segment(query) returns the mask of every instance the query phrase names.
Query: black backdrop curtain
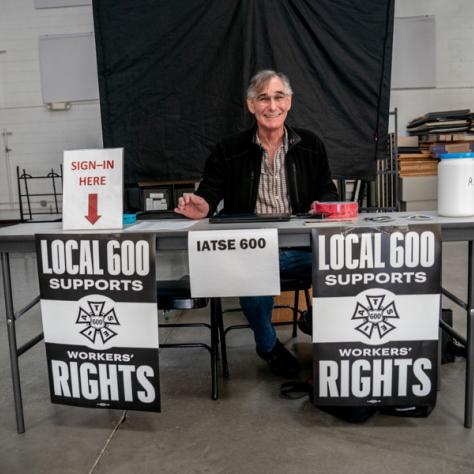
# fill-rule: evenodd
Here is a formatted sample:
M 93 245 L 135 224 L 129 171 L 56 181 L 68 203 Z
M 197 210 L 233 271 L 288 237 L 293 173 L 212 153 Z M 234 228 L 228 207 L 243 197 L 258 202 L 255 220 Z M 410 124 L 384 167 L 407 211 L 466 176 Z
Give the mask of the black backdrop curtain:
M 93 4 L 104 147 L 125 147 L 125 183 L 130 184 L 143 179 L 178 179 L 199 178 L 211 146 L 221 138 L 251 125 L 252 118 L 246 109 L 245 92 L 250 77 L 260 69 L 274 69 L 288 74 L 294 90 L 293 106 L 288 123 L 317 132 L 325 141 L 334 177 L 372 179 L 375 175 L 375 159 L 385 152 L 388 117 L 393 26 L 393 0 L 180 0 L 170 1 L 148 0 L 95 0 Z

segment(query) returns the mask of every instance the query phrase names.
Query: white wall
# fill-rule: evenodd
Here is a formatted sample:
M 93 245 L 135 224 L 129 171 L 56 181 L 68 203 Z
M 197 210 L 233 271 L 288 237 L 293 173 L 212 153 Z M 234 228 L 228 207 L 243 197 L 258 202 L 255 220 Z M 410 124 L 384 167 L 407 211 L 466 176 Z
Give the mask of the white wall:
M 410 120 L 427 112 L 435 111 L 470 108 L 474 112 L 474 2 L 470 0 L 395 0 L 395 18 L 431 15 L 435 16 L 436 32 L 436 75 L 435 88 L 423 89 L 416 89 L 392 90 L 390 104 L 391 111 L 397 106 L 399 134 L 406 135 L 406 125 Z
M 18 217 L 18 211 L 10 212 L 18 207 L 16 180 L 16 165 L 25 168 L 31 175 L 46 174 L 52 168 L 58 171 L 64 149 L 87 148 L 102 147 L 100 112 L 98 101 L 72 103 L 70 111 L 50 112 L 42 102 L 38 47 L 38 37 L 47 34 L 61 34 L 93 32 L 92 7 L 86 6 L 35 10 L 33 0 L 0 0 L 0 51 L 6 49 L 6 53 L 0 54 L 0 218 L 9 218 Z M 5 131 L 12 134 L 7 137 L 9 152 L 5 152 Z
M 17 165 L 33 174 L 45 174 L 52 168 L 58 169 L 64 149 L 102 147 L 99 102 L 74 103 L 71 110 L 63 112 L 51 112 L 42 104 L 38 49 L 38 36 L 46 34 L 88 33 L 93 30 L 92 6 L 73 7 L 35 10 L 33 0 L 0 0 L 0 49 L 7 53 L 0 53 L 0 218 L 10 218 L 10 210 L 18 207 L 15 169 Z M 436 21 L 436 88 L 391 91 L 391 109 L 398 107 L 400 133 L 405 134 L 406 124 L 413 118 L 429 111 L 463 108 L 474 108 L 474 0 L 395 0 L 395 17 L 410 17 L 434 14 Z M 10 153 L 5 151 L 4 131 L 12 134 L 7 137 Z

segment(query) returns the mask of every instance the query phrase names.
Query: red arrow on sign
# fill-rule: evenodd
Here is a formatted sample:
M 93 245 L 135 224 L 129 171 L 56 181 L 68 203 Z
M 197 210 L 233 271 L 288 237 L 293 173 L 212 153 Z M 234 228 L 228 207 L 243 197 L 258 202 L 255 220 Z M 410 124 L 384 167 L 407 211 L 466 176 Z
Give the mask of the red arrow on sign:
M 101 216 L 97 214 L 98 204 L 98 198 L 97 194 L 89 194 L 88 197 L 88 215 L 84 216 L 93 226 Z

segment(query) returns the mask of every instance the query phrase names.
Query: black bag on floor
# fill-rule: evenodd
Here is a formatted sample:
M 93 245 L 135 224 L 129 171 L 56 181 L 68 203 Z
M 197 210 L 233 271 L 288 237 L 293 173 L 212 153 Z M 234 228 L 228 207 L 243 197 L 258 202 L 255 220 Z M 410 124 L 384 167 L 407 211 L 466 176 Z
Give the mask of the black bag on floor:
M 442 330 L 440 342 L 441 346 L 441 364 L 443 364 L 455 362 L 456 357 L 466 357 L 466 347 L 460 343 L 455 340 L 451 335 Z M 442 309 L 442 320 L 447 324 L 453 328 L 453 314 L 451 309 Z
M 344 421 L 351 423 L 363 423 L 379 411 L 374 407 L 342 407 L 320 406 L 318 408 Z M 313 403 L 313 389 L 312 378 L 306 382 L 286 382 L 281 385 L 280 390 L 280 394 L 283 398 L 294 399 L 301 398 L 307 395 L 309 396 L 311 402 Z
M 385 415 L 403 417 L 427 417 L 435 406 L 422 406 L 396 407 L 392 406 L 382 407 L 374 407 L 362 406 L 358 407 L 332 406 L 318 406 L 317 408 L 330 414 L 333 416 L 349 423 L 364 423 L 374 415 L 378 413 Z M 280 389 L 280 394 L 283 398 L 292 399 L 297 399 L 308 395 L 311 402 L 313 403 L 313 389 L 314 391 L 312 377 L 307 382 L 293 381 L 282 383 Z

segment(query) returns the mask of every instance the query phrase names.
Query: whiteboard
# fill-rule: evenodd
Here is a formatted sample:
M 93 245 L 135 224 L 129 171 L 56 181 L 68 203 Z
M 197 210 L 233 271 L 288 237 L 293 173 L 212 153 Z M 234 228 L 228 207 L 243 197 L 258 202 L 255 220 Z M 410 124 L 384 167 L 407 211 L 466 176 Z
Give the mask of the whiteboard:
M 392 63 L 391 89 L 436 87 L 436 41 L 435 20 L 434 16 L 424 16 L 422 17 L 395 18 L 394 23 L 394 29 Z
M 47 35 L 39 37 L 39 51 L 41 83 L 43 103 L 66 102 L 90 100 L 95 100 L 99 98 L 96 54 L 94 37 L 93 33 L 82 33 L 78 34 L 58 35 Z

